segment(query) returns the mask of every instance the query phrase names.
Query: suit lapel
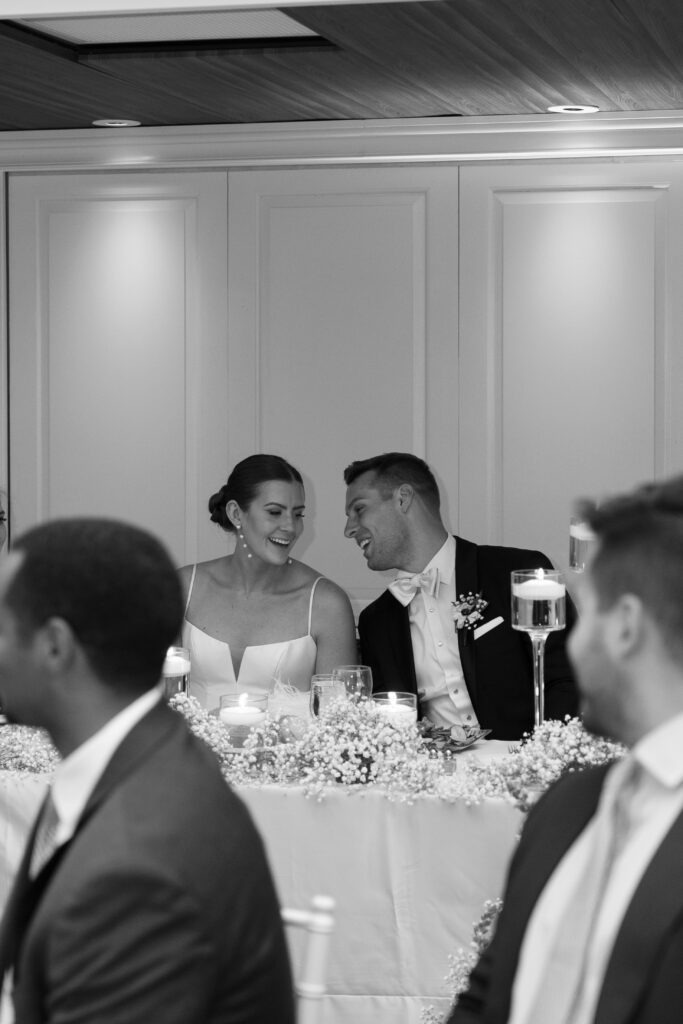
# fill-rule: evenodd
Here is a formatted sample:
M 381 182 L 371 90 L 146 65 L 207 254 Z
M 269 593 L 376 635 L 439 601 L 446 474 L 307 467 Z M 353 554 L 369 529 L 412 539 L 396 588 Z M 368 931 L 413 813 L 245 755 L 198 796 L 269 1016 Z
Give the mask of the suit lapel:
M 25 931 L 32 916 L 57 866 L 70 842 L 63 844 L 44 865 L 36 877 L 31 878 L 29 874 L 30 864 L 37 831 L 45 801 L 43 801 L 34 821 L 22 858 L 13 883 L 0 926 L 0 980 L 4 977 L 5 972 L 16 963 Z
M 29 878 L 29 865 L 38 822 L 43 807 L 37 815 L 22 858 L 0 927 L 0 979 L 16 960 L 27 925 L 61 860 L 85 823 L 110 792 L 157 746 L 172 732 L 182 727 L 181 719 L 161 701 L 135 726 L 118 747 L 91 795 L 71 839 L 59 848 L 35 879 Z
M 619 929 L 606 972 L 595 1019 L 596 1024 L 624 1024 L 632 1019 L 634 1009 L 639 1003 L 661 956 L 663 944 L 667 942 L 667 934 L 683 911 L 683 811 L 676 820 L 651 861 L 636 890 Z
M 455 585 L 456 591 L 456 601 L 463 594 L 478 592 L 478 570 L 477 545 L 462 538 L 456 537 Z M 461 663 L 466 684 L 475 712 L 477 712 L 477 692 L 475 662 L 475 646 L 471 630 L 460 629 L 458 633 L 458 644 Z
M 173 733 L 184 727 L 180 716 L 171 710 L 162 699 L 133 727 L 115 751 L 87 802 L 83 814 L 79 820 L 75 835 L 112 791 L 144 760 Z
M 386 631 L 385 640 L 394 655 L 395 671 L 398 679 L 402 679 L 402 685 L 405 690 L 417 693 L 417 685 L 411 636 L 410 630 L 409 607 L 403 605 L 387 590 L 383 596 L 386 600 L 384 627 Z

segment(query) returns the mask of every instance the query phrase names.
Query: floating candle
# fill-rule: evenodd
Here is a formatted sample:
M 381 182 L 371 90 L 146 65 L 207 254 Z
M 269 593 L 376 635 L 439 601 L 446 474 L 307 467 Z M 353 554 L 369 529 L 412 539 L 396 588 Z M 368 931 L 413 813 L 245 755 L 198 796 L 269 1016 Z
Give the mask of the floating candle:
M 595 535 L 586 522 L 571 522 L 570 527 L 570 535 L 578 540 L 589 542 L 595 540 Z
M 163 676 L 179 676 L 189 674 L 191 665 L 189 658 L 183 655 L 175 654 L 169 654 L 165 659 L 162 672 Z
M 564 597 L 566 593 L 566 589 L 565 585 L 554 580 L 541 577 L 535 577 L 512 585 L 512 592 L 515 597 L 528 600 L 557 600 Z
M 265 718 L 265 710 L 258 707 L 256 703 L 252 703 L 248 693 L 241 693 L 237 699 L 236 703 L 228 703 L 224 696 L 221 700 L 221 705 L 219 713 L 220 720 L 226 725 L 233 726 L 253 727 L 262 723 Z
M 397 727 L 403 727 L 416 724 L 417 718 L 416 697 L 412 693 L 388 692 L 373 695 L 373 700 L 383 718 Z

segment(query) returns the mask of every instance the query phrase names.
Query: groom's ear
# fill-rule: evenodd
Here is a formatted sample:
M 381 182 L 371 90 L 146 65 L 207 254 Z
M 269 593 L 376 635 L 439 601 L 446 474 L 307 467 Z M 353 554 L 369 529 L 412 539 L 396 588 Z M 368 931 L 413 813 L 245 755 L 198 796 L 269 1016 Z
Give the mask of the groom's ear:
M 405 513 L 410 509 L 415 496 L 414 488 L 409 484 L 402 484 L 397 489 L 395 493 L 399 510 Z

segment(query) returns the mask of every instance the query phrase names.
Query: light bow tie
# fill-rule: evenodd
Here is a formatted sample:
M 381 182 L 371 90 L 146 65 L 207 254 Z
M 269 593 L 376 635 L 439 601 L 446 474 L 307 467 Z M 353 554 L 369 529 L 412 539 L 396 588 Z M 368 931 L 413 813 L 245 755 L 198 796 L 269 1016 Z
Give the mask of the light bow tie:
M 400 576 L 390 583 L 388 588 L 400 603 L 405 606 L 409 605 L 417 592 L 421 590 L 431 597 L 436 596 L 439 584 L 439 573 L 437 568 L 433 567 L 421 573 L 410 575 Z

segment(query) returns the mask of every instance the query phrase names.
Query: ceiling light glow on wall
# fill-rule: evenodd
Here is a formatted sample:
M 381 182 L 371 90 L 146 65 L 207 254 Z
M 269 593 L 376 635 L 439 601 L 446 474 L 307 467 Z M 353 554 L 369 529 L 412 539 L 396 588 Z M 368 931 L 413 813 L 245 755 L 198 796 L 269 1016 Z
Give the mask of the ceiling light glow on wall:
M 599 111 L 599 107 L 594 105 L 570 104 L 565 105 L 556 105 L 548 107 L 547 111 L 551 113 L 564 113 L 568 114 L 581 113 L 594 113 Z
M 136 120 L 119 118 L 106 118 L 104 119 L 99 119 L 92 122 L 92 125 L 98 127 L 118 128 L 131 127 L 138 127 L 142 123 Z

